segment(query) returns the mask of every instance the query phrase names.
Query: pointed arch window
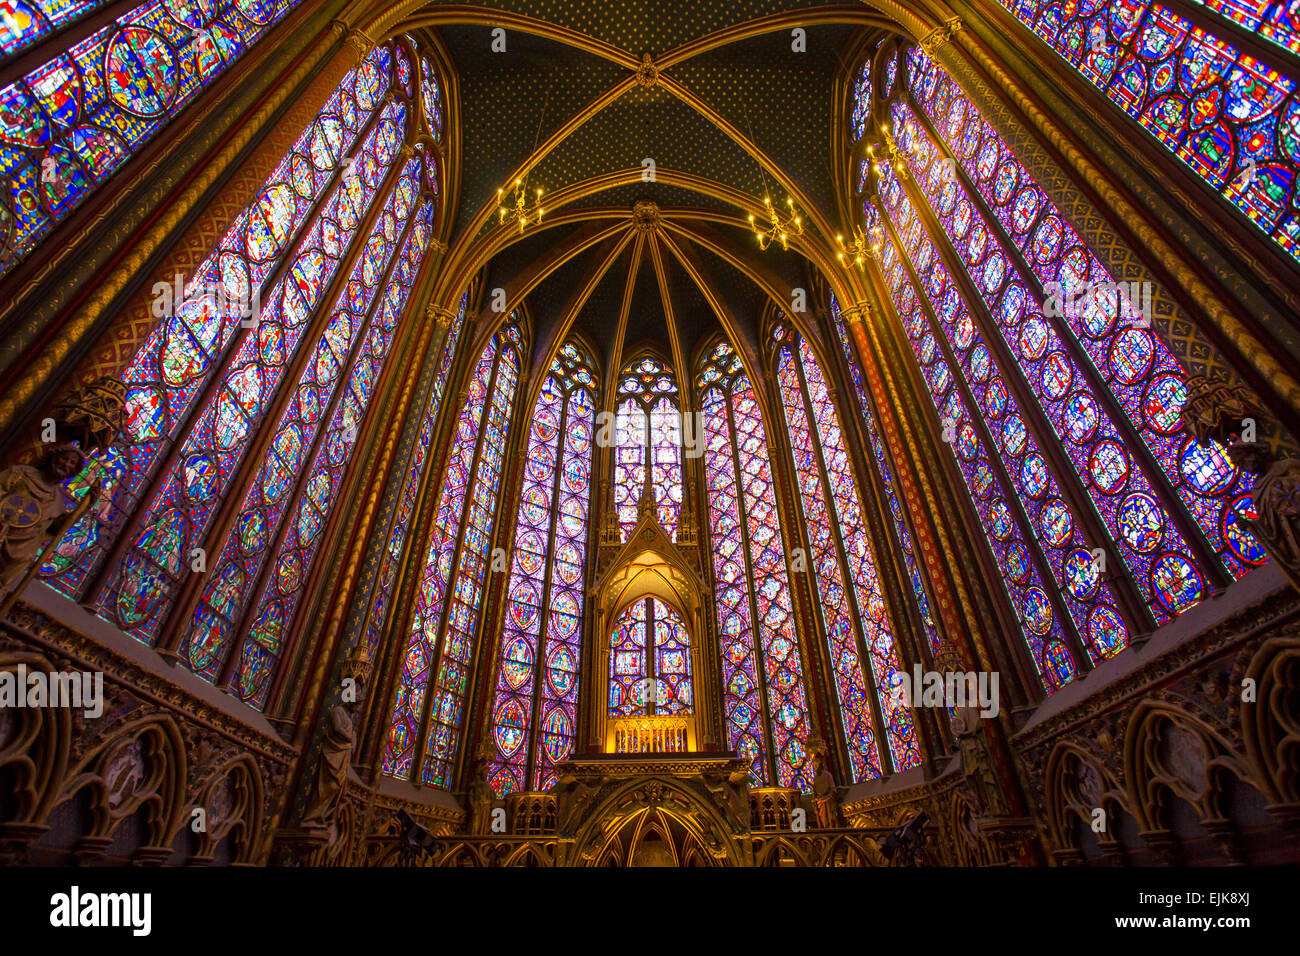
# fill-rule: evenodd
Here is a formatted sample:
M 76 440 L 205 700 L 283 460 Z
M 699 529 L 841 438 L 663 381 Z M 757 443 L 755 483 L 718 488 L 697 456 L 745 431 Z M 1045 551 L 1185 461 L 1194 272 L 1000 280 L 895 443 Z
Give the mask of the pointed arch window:
M 532 414 L 506 603 L 506 618 L 500 642 L 490 729 L 495 750 L 488 772 L 495 791 L 501 795 L 522 790 L 547 790 L 555 781 L 554 765 L 572 752 L 576 729 L 583 593 L 585 579 L 595 394 L 595 380 L 590 360 L 572 344 L 565 344 L 553 363 Z
M 210 3 L 145 0 L 68 47 L 40 50 L 43 62 L 0 90 L 0 167 L 10 185 L 0 203 L 0 273 L 6 272 L 73 210 L 297 4 L 298 0 L 220 0 Z M 6 55 L 31 47 L 104 4 L 105 0 L 9 0 L 0 11 L 0 45 Z
M 699 376 L 706 458 L 706 481 L 728 748 L 754 758 L 750 775 L 757 785 L 812 788 L 805 743 L 812 734 L 801 649 L 797 636 L 785 545 L 763 415 L 755 390 L 730 344 L 722 343 L 713 348 Z
M 917 609 L 931 649 L 937 651 L 940 644 L 940 638 L 920 569 L 911 534 L 901 506 L 885 446 L 880 437 L 872 407 L 863 382 L 861 368 L 836 297 L 832 293 L 829 300 L 832 321 L 844 353 L 876 469 L 880 477 L 912 590 L 917 602 Z
M 466 699 L 469 668 L 478 633 L 479 615 L 486 584 L 490 544 L 496 516 L 509 421 L 521 365 L 521 334 L 514 324 L 496 333 L 482 352 L 471 375 L 466 401 L 458 416 L 449 458 L 435 498 L 413 616 L 404 651 L 382 764 L 383 773 L 408 780 L 418 772 L 420 782 L 450 789 Z
M 1300 51 L 1300 18 L 1293 3 L 1193 0 L 1204 12 L 1194 22 L 1169 5 L 1141 0 L 1103 0 L 1062 7 L 1051 0 L 1000 0 L 1003 6 L 1188 167 L 1295 258 L 1300 256 L 1300 134 L 1296 133 L 1300 106 L 1294 72 L 1280 72 L 1234 46 L 1231 22 L 1295 54 Z
M 435 142 L 442 143 L 442 99 L 437 81 L 437 73 L 429 57 L 422 57 L 420 74 L 423 111 L 425 122 Z
M 912 714 L 894 691 L 899 662 L 859 497 L 839 420 L 818 360 L 806 341 L 781 325 L 774 331 L 777 379 L 794 461 L 794 473 L 811 551 L 807 562 L 815 578 L 842 723 L 855 781 L 880 776 L 883 770 L 904 771 L 920 762 Z M 883 763 L 878 743 L 877 719 L 886 739 L 889 767 Z
M 398 155 L 409 134 L 412 102 L 400 93 L 382 100 L 394 85 L 400 45 L 379 46 L 342 83 L 184 289 L 162 291 L 176 300 L 125 372 L 128 424 L 118 444 L 73 484 L 82 494 L 94 471 L 109 479 L 97 505 L 53 547 L 41 571 L 54 587 L 84 602 L 127 633 L 150 644 L 163 634 L 183 636 L 182 660 L 207 679 L 231 682 L 249 703 L 264 703 L 270 670 L 283 645 L 347 463 L 433 232 L 435 157 L 420 149 L 404 160 Z M 176 612 L 177 598 L 188 583 L 199 595 L 196 615 L 185 621 Z M 231 497 L 243 502 L 232 521 L 213 523 Z M 253 447 L 266 447 L 262 459 L 249 459 Z M 201 589 L 189 576 L 204 573 Z
M 260 381 L 257 372 L 231 376 L 219 384 L 214 381 L 241 349 L 251 357 L 266 352 L 265 373 L 273 378 L 304 331 L 308 297 L 328 280 L 317 224 L 354 222 L 372 179 L 356 176 L 347 184 L 342 178 L 342 158 L 358 148 L 387 165 L 401 138 L 395 115 L 378 105 L 388 86 L 389 49 L 376 47 L 362 67 L 348 75 L 209 256 L 200 267 L 121 376 L 127 387 L 125 432 L 99 467 L 108 480 L 96 508 L 57 544 L 43 570 L 51 585 L 80 599 L 126 523 L 157 483 L 155 473 L 175 455 L 175 445 L 194 429 L 194 419 L 221 406 L 221 427 L 215 436 L 224 452 L 249 431 L 243 408 L 253 404 L 252 386 Z M 263 306 L 256 330 L 244 312 L 254 303 Z M 272 350 L 258 349 L 259 336 L 275 346 Z M 228 472 L 235 465 L 229 453 L 221 455 Z M 208 482 L 191 480 L 200 496 Z M 373 162 L 353 166 L 359 170 L 380 168 Z M 192 472 L 200 480 L 208 471 L 200 467 Z
M 873 57 L 869 54 L 855 81 L 852 102 L 851 127 L 852 135 L 855 140 L 861 137 L 869 126 L 872 101 L 872 87 Z
M 1235 471 L 1222 446 L 1197 444 L 1177 417 L 1186 396 L 1186 374 L 1124 292 L 1111 292 L 1114 281 L 996 133 L 953 82 L 928 57 L 918 53 L 910 57 L 916 68 L 916 113 L 908 102 L 897 104 L 896 111 L 906 128 L 916 161 L 928 165 L 927 175 L 918 180 L 937 198 L 932 169 L 941 144 L 976 187 L 971 194 L 964 183 L 944 191 L 963 203 L 975 203 L 981 215 L 972 218 L 972 243 L 985 226 L 998 237 L 1028 289 L 1049 291 L 1053 283 L 1070 293 L 1070 301 L 1054 310 L 1066 340 L 1074 338 L 1088 364 L 1099 370 L 1118 405 L 1112 413 L 1154 458 L 1152 471 L 1163 472 L 1171 491 L 1188 511 L 1220 561 L 1235 578 L 1264 560 L 1263 552 L 1238 519 L 1253 512 L 1249 492 L 1250 478 Z M 1019 298 L 1014 278 L 1007 286 L 1013 301 Z M 1060 391 L 1053 360 L 1052 391 Z M 1099 290 L 1084 298 L 1082 290 L 1090 286 Z M 960 143 L 954 153 L 947 143 Z
M 1186 375 L 1126 290 L 1119 287 L 952 79 L 915 48 L 907 56 L 909 81 L 888 108 L 907 175 L 879 163 L 880 205 L 867 204 L 868 227 L 883 237 L 881 263 L 893 301 L 928 382 L 936 410 L 980 512 L 1033 658 L 1049 691 L 1127 646 L 1133 635 L 1164 623 L 1205 598 L 1210 588 L 1240 575 L 1265 558 L 1239 521 L 1252 507 L 1247 483 L 1217 444 L 1198 445 L 1178 417 L 1186 397 Z M 1053 284 L 1082 292 L 1061 299 Z
M 415 447 L 412 451 L 407 477 L 392 523 L 390 537 L 384 552 L 366 620 L 365 659 L 373 661 L 386 627 L 392 606 L 393 590 L 402 560 L 416 502 L 427 468 L 435 456 L 430 455 L 431 445 L 437 428 L 448 378 L 464 324 L 468 297 L 466 293 L 461 299 L 448 331 Z
M 259 707 L 265 702 L 271 666 L 283 648 L 330 512 L 357 439 L 363 415 L 379 379 L 398 322 L 432 234 L 433 201 L 417 204 L 423 163 L 415 157 L 406 164 L 330 318 L 329 325 L 306 368 L 271 440 L 271 445 L 235 519 L 235 531 L 218 556 L 182 644 L 182 655 L 197 674 L 216 681 L 224 664 L 238 696 Z M 306 465 L 296 506 L 291 507 L 293 480 Z
M 619 380 L 616 425 L 617 450 L 614 459 L 614 494 L 619 523 L 625 538 L 636 525 L 637 505 L 648 478 L 657 506 L 658 521 L 671 539 L 675 533 L 682 500 L 682 452 L 681 419 L 677 384 L 672 369 L 658 358 L 650 356 L 635 361 L 624 370 Z
M 1072 680 L 1076 673 L 1073 653 L 1067 645 L 1065 630 L 1044 586 L 1044 579 L 1052 580 L 1040 561 L 1033 560 L 1025 529 L 1029 525 L 1014 521 L 1012 509 L 1017 499 L 1012 495 L 1010 478 L 990 459 L 989 446 L 997 446 L 974 427 L 970 409 L 972 402 L 967 392 L 955 386 L 950 359 L 939 351 L 938 340 L 930 326 L 930 313 L 922 306 L 913 277 L 904 264 L 891 237 L 882 239 L 881 264 L 886 286 L 919 363 L 923 377 L 970 494 L 1020 624 L 1026 644 L 1047 690 L 1053 690 Z M 1044 501 L 1040 513 L 1050 541 L 1068 544 L 1075 525 L 1059 498 Z M 991 385 L 995 408 L 1006 387 L 995 380 Z
M 610 639 L 608 716 L 616 717 L 689 715 L 693 713 L 693 694 L 691 637 L 679 613 L 670 605 L 654 598 L 641 598 L 627 606 L 616 621 Z

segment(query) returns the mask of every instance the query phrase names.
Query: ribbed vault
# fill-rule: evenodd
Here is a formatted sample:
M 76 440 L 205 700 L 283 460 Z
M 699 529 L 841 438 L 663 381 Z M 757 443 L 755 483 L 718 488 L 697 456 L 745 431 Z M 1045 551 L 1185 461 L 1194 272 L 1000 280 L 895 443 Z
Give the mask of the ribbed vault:
M 815 274 L 834 269 L 835 235 L 848 229 L 832 163 L 836 108 L 846 73 L 868 35 L 899 28 L 865 4 L 715 0 L 658 9 L 572 0 L 510 1 L 485 4 L 410 3 L 381 12 L 364 30 L 369 35 L 427 29 L 443 49 L 458 81 L 451 107 L 461 139 L 458 202 L 434 302 L 449 303 L 480 273 L 486 290 L 506 289 L 509 310 L 526 303 L 535 324 L 536 367 L 543 367 L 570 329 L 585 333 L 607 365 L 643 341 L 659 346 L 679 368 L 688 369 L 695 345 L 706 335 L 719 330 L 736 344 L 748 364 L 758 359 L 757 316 L 768 301 L 788 309 L 791 288 L 807 288 Z M 789 248 L 758 249 L 747 216 L 762 216 L 767 196 L 779 205 L 793 197 L 806 229 Z M 521 178 L 545 191 L 545 221 L 524 231 L 497 224 L 498 190 Z M 634 222 L 634 208 L 653 209 L 652 222 Z M 488 321 L 475 334 L 486 337 L 497 323 Z

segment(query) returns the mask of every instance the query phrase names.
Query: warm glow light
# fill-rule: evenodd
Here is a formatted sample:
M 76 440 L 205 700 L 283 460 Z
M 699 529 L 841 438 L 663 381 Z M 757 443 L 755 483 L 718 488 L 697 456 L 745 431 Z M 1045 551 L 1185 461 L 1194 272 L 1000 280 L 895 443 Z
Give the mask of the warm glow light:
M 534 209 L 528 209 L 526 186 L 523 176 L 514 180 L 514 201 L 513 208 L 508 208 L 504 203 L 504 189 L 498 189 L 499 211 L 499 221 L 502 226 L 512 221 L 518 224 L 520 233 L 524 232 L 530 220 L 537 223 L 541 222 L 544 211 L 539 205 Z M 544 190 L 539 186 L 535 191 L 534 203 L 539 204 Z
M 764 198 L 769 224 L 764 228 L 759 227 L 753 214 L 747 216 L 756 235 L 760 248 L 766 250 L 772 241 L 780 241 L 783 247 L 787 249 L 789 238 L 802 235 L 803 230 L 801 217 L 796 215 L 789 219 L 785 219 L 777 213 L 769 196 Z M 796 212 L 793 197 L 787 197 L 786 204 L 792 214 Z

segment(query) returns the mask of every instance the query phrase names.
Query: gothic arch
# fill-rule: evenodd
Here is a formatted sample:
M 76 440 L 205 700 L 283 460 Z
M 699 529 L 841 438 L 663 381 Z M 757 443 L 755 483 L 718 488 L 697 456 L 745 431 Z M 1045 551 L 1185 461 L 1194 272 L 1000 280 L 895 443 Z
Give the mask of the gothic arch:
M 0 708 L 0 784 L 7 788 L 13 801 L 4 823 L 43 825 L 54 808 L 60 785 L 65 778 L 72 749 L 73 712 L 66 708 L 6 708 Z M 53 671 L 54 667 L 43 655 L 24 653 L 0 655 L 0 673 L 15 672 L 19 665 L 24 665 L 28 673 Z
M 530 842 L 522 845 L 509 854 L 500 865 L 507 867 L 548 867 L 554 865 L 536 844 Z
M 740 848 L 732 835 L 731 825 L 718 806 L 694 793 L 675 777 L 663 774 L 653 774 L 625 781 L 609 793 L 589 814 L 575 834 L 569 858 L 576 865 L 602 865 L 607 853 L 614 853 L 617 858 L 631 860 L 626 855 L 629 849 L 619 838 L 629 826 L 639 827 L 650 814 L 668 820 L 712 858 L 727 866 L 743 865 Z M 655 826 L 662 828 L 662 822 L 656 821 Z
M 143 810 L 147 828 L 137 849 L 166 848 L 172 835 L 179 829 L 187 807 L 185 797 L 188 762 L 184 738 L 173 716 L 164 714 L 144 717 L 127 723 L 88 752 L 62 782 L 54 811 L 62 804 L 89 796 L 90 828 L 80 836 L 79 848 L 106 849 L 122 822 Z
M 1174 704 L 1156 701 L 1142 701 L 1133 711 L 1125 731 L 1123 762 L 1130 809 L 1144 831 L 1167 831 L 1170 825 L 1171 799 L 1181 800 L 1191 806 L 1202 823 L 1226 821 L 1227 776 L 1232 776 L 1258 790 L 1262 790 L 1259 782 L 1233 746 L 1203 720 Z
M 1300 696 L 1300 638 L 1288 636 L 1267 640 L 1250 660 L 1245 676 L 1255 682 L 1255 700 L 1238 702 L 1241 716 L 1241 731 L 1247 756 L 1252 764 L 1261 770 L 1259 787 L 1281 813 L 1293 813 L 1300 802 L 1300 709 L 1296 706 Z
M 1098 843 L 1109 846 L 1117 842 L 1111 822 L 1128 811 L 1128 795 L 1102 760 L 1073 744 L 1061 743 L 1053 750 L 1047 762 L 1045 773 L 1045 807 L 1047 815 L 1047 838 L 1055 851 L 1078 851 L 1078 825 L 1092 826 L 1093 812 L 1098 809 L 1105 811 L 1107 826 L 1098 836 Z
M 754 865 L 758 867 L 777 867 L 786 865 L 785 859 L 782 854 L 789 854 L 788 859 L 797 867 L 809 867 L 813 865 L 802 849 L 791 839 L 784 836 L 780 836 L 775 839 L 765 842 L 760 852 L 756 855 Z
M 194 854 L 195 859 L 211 859 L 219 845 L 228 838 L 233 839 L 234 863 L 251 863 L 256 861 L 264 848 L 259 845 L 262 835 L 264 787 L 260 768 L 250 756 L 241 754 L 227 760 L 212 770 L 196 769 L 208 777 L 195 796 L 194 805 L 206 810 L 206 827 L 199 835 Z M 181 831 L 189 826 L 192 819 L 187 815 L 182 820 Z

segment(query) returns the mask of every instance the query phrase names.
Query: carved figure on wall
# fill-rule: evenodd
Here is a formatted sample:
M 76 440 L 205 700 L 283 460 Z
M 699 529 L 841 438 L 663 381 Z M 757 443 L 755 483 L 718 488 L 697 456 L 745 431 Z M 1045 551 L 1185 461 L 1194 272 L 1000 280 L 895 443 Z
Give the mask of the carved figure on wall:
M 475 835 L 485 835 L 491 833 L 491 819 L 495 794 L 488 778 L 489 754 L 480 751 L 477 755 L 471 773 L 471 782 L 468 789 L 469 814 L 468 819 L 469 827 L 468 832 Z
M 818 828 L 835 828 L 840 826 L 839 811 L 839 792 L 831 769 L 825 743 L 817 737 L 808 742 L 808 748 L 813 762 L 814 774 L 812 785 L 812 792 L 817 824 Z
M 748 794 L 749 774 L 743 771 L 726 774 L 705 774 L 703 780 L 712 797 L 714 803 L 723 813 L 736 831 L 740 832 L 749 828 L 750 809 Z
M 1234 464 L 1243 471 L 1257 475 L 1252 487 L 1254 506 L 1258 517 L 1253 519 L 1243 518 L 1243 522 L 1296 588 L 1300 590 L 1300 460 L 1292 458 L 1278 459 L 1267 445 L 1261 442 L 1237 442 L 1228 447 L 1228 454 Z
M 1226 444 L 1241 433 L 1247 420 L 1260 418 L 1256 400 L 1244 387 L 1220 381 L 1212 381 L 1202 375 L 1188 375 L 1187 386 L 1187 398 L 1180 413 L 1180 420 L 1188 427 L 1198 442 L 1203 444 L 1214 441 Z
M 354 653 L 345 664 L 343 669 L 344 689 L 339 702 L 329 709 L 325 722 L 320 758 L 311 802 L 303 817 L 303 826 L 321 826 L 329 828 L 331 846 L 337 838 L 337 813 L 351 767 L 351 757 L 355 744 L 355 731 L 354 713 L 363 696 L 364 684 L 369 675 L 370 665 Z
M 954 734 L 957 740 L 963 774 L 977 813 L 982 817 L 1006 815 L 1007 809 L 1003 801 L 987 739 L 981 726 L 982 719 L 979 706 L 958 707 L 952 723 Z
M 63 534 L 74 521 L 78 511 L 63 486 L 63 482 L 79 473 L 85 462 L 85 454 L 74 444 L 61 444 L 53 447 L 34 465 L 15 465 L 0 472 L 0 601 L 4 601 L 19 589 L 49 539 Z M 93 488 L 86 496 L 86 502 L 95 497 Z
M 581 821 L 584 811 L 594 800 L 601 786 L 593 786 L 570 774 L 560 777 L 551 791 L 556 795 L 558 828 L 561 833 L 572 833 Z M 600 783 L 606 783 L 604 778 Z

